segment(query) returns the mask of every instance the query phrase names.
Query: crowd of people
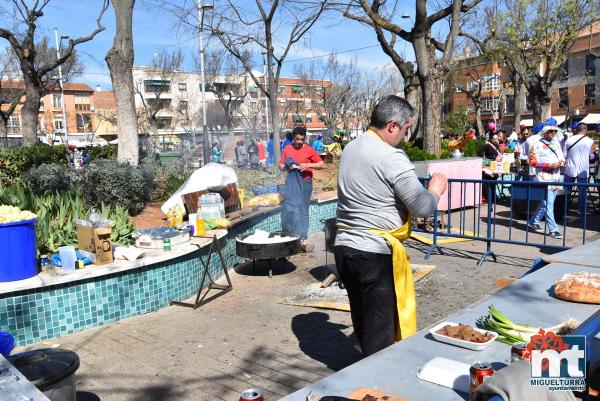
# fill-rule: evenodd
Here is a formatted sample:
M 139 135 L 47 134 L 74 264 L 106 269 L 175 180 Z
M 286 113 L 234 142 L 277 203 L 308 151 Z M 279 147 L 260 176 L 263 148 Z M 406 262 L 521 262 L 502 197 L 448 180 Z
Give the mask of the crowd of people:
M 559 128 L 557 122 L 553 117 L 543 123 L 537 124 L 530 131 L 528 127 L 520 126 L 518 131 L 514 130 L 508 135 L 504 129 L 497 130 L 494 123 L 488 124 L 486 133 L 487 143 L 477 152 L 486 159 L 500 162 L 506 152 L 514 153 L 517 174 L 514 178 L 518 181 L 529 181 L 547 183 L 588 183 L 591 177 L 590 168 L 594 162 L 600 161 L 600 156 L 594 141 L 588 134 L 587 124 L 579 123 L 564 129 Z M 541 219 L 547 220 L 548 235 L 556 239 L 561 239 L 562 235 L 554 217 L 554 205 L 559 189 L 563 188 L 564 184 L 548 185 L 547 198 L 542 200 L 528 221 L 529 229 L 539 233 L 545 232 L 541 225 Z M 587 188 L 578 186 L 578 212 L 584 215 L 587 211 Z M 482 169 L 482 180 L 496 180 L 501 176 L 498 172 Z M 565 186 L 567 204 L 570 203 L 571 194 L 576 191 L 571 187 Z M 470 130 L 462 136 L 467 140 L 476 139 L 475 130 Z M 486 187 L 482 192 L 485 199 L 488 192 Z M 595 178 L 600 179 L 600 172 Z

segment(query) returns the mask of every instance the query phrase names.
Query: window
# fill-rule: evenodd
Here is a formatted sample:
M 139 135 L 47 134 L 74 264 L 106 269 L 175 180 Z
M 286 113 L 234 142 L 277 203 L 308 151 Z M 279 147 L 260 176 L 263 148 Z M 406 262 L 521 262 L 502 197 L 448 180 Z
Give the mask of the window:
M 569 108 L 569 103 L 568 88 L 564 87 L 566 88 L 559 88 L 559 103 L 558 107 L 561 108 Z
M 155 110 L 168 109 L 170 108 L 171 104 L 171 99 L 164 99 L 148 98 L 146 100 L 148 107 L 149 107 Z
M 59 110 L 62 106 L 61 99 L 61 94 L 59 93 L 57 94 L 53 94 L 52 97 L 53 107 L 55 108 L 59 108 Z
M 303 118 L 304 117 L 300 116 L 297 115 L 293 117 L 293 122 L 296 124 L 303 123 Z
M 292 93 L 297 94 L 301 94 L 303 91 L 303 87 L 298 85 L 294 85 L 292 88 Z
M 475 112 L 475 105 L 471 103 L 467 105 L 467 111 L 470 112 Z
M 532 111 L 533 109 L 533 105 L 534 101 L 533 96 L 532 96 L 529 94 L 527 94 L 526 97 L 526 111 Z
M 584 104 L 587 106 L 591 105 L 595 105 L 595 96 L 596 96 L 595 92 L 596 88 L 595 89 L 596 84 L 585 84 L 585 89 Z
M 465 85 L 463 84 L 456 84 L 456 92 L 459 93 L 464 91 Z
M 178 108 L 178 110 L 187 110 L 188 108 L 188 102 L 186 101 L 179 101 Z
M 559 80 L 567 80 L 569 76 L 569 60 L 567 59 L 561 66 L 558 71 L 558 76 Z
M 8 132 L 9 134 L 13 134 L 20 133 L 20 121 L 18 116 L 10 116 L 7 122 L 7 126 Z
M 515 111 L 515 100 L 514 95 L 506 95 L 505 98 L 505 108 L 504 112 L 507 114 L 513 114 Z
M 482 97 L 481 100 L 481 106 L 482 112 L 494 112 L 498 111 L 499 99 L 498 97 Z
M 145 92 L 154 92 L 165 93 L 170 92 L 170 81 L 166 80 L 144 80 L 144 84 Z
M 91 116 L 88 114 L 84 114 L 78 113 L 77 115 L 76 113 L 77 131 L 79 133 L 83 133 L 92 131 L 91 122 Z
M 53 122 L 54 128 L 54 130 L 58 131 L 62 131 L 63 129 L 63 122 L 62 115 L 56 115 Z
M 483 90 L 499 90 L 500 86 L 500 83 L 499 74 L 487 74 L 489 75 L 484 75 L 481 80 L 483 86 Z
M 76 93 L 74 96 L 75 109 L 78 111 L 90 111 L 90 97 L 88 94 L 84 93 Z
M 477 89 L 479 85 L 479 82 L 475 81 L 471 81 L 467 83 L 466 91 L 473 91 Z
M 326 122 L 326 117 L 322 115 L 321 114 L 318 118 L 319 122 L 323 124 L 327 123 Z
M 311 116 L 307 116 L 306 119 L 306 123 L 309 124 L 313 122 L 313 117 Z
M 586 55 L 585 66 L 585 75 L 588 76 L 595 76 L 596 69 L 595 62 L 596 57 L 593 55 Z
M 171 127 L 172 119 L 171 117 L 158 117 L 157 120 L 157 128 L 160 129 L 167 129 Z
M 185 83 L 179 83 L 178 86 L 180 92 L 186 92 L 187 90 L 187 84 Z
M 280 106 L 283 108 L 287 107 L 286 106 L 286 102 L 287 101 L 284 100 L 280 101 Z

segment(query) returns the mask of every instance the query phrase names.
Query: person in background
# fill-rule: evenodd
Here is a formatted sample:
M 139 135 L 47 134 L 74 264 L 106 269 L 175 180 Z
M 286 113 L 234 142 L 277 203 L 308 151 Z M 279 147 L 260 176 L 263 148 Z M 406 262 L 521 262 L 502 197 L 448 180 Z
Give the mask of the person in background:
M 249 144 L 247 148 L 247 152 L 249 157 L 250 168 L 253 169 L 257 169 L 259 164 L 258 147 L 254 139 L 250 139 Z
M 587 124 L 581 123 L 577 125 L 575 134 L 565 140 L 562 149 L 564 156 L 565 154 L 564 182 L 568 182 L 587 183 L 589 176 L 589 165 L 590 159 L 594 159 L 594 151 L 592 150 L 593 140 L 587 136 Z M 587 191 L 587 187 L 578 187 L 578 210 L 581 216 L 586 213 Z M 569 187 L 564 187 L 567 192 L 567 204 L 570 205 L 570 197 L 573 192 Z
M 293 144 L 293 131 L 290 131 L 285 134 L 285 138 L 281 144 L 281 152 L 283 152 L 286 146 Z
M 266 161 L 266 156 L 265 147 L 261 140 L 257 138 L 256 143 L 258 150 L 258 156 L 259 164 L 262 166 L 264 166 Z
M 313 249 L 308 240 L 309 216 L 310 199 L 312 195 L 313 181 L 313 169 L 320 169 L 324 167 L 324 162 L 311 146 L 305 143 L 307 130 L 303 127 L 296 127 L 293 131 L 293 143 L 284 147 L 279 164 L 280 170 L 288 172 L 281 215 L 283 231 L 297 235 L 301 238 L 303 250 L 308 253 Z
M 532 130 L 532 134 L 528 137 L 522 147 L 522 150 L 525 155 L 527 155 L 527 163 L 529 166 L 529 157 L 531 149 L 541 138 L 541 132 L 544 126 L 540 122 L 534 126 Z M 530 166 L 529 171 L 528 178 L 534 175 L 533 170 Z
M 313 142 L 312 146 L 315 151 L 320 155 L 324 154 L 325 152 L 325 148 L 324 144 L 322 140 L 324 135 L 320 134 L 316 137 L 318 138 Z
M 213 143 L 212 152 L 212 156 L 213 162 L 218 163 L 222 163 L 223 161 L 222 152 L 220 146 L 218 142 L 214 142 L 216 143 Z
M 485 158 L 489 160 L 498 162 L 502 161 L 502 151 L 500 148 L 499 138 L 498 134 L 494 134 L 483 148 Z M 495 196 L 496 184 L 483 183 L 482 188 L 482 204 L 492 200 Z M 501 176 L 495 172 L 488 169 L 482 169 L 482 180 L 496 180 Z M 492 199 L 487 199 L 491 193 Z
M 336 264 L 339 276 L 348 293 L 354 332 L 364 356 L 371 355 L 401 339 L 409 337 L 416 332 L 416 303 L 411 270 L 402 241 L 406 240 L 410 233 L 411 216 L 429 216 L 435 211 L 440 197 L 447 188 L 447 178 L 439 173 L 432 174 L 427 190 L 421 184 L 415 172 L 415 168 L 403 151 L 397 147 L 404 139 L 413 123 L 415 112 L 413 108 L 405 99 L 392 95 L 383 98 L 373 109 L 368 132 L 349 143 L 341 157 L 338 178 L 337 234 L 334 249 Z
M 268 153 L 266 164 L 268 166 L 270 166 L 274 164 L 274 146 L 273 133 L 269 133 L 269 140 L 267 143 L 267 155 Z
M 560 168 L 564 166 L 565 160 L 558 141 L 554 140 L 558 130 L 557 126 L 547 125 L 542 130 L 541 139 L 531 147 L 529 161 L 530 169 L 533 173 L 532 181 L 537 182 L 558 182 L 560 179 Z M 544 216 L 549 230 L 549 236 L 556 239 L 561 239 L 562 237 L 554 218 L 554 203 L 559 187 L 555 186 L 549 185 L 547 191 L 546 199 L 541 201 L 536 211 L 530 219 L 527 226 L 534 231 L 540 233 L 545 233 L 544 229 L 540 225 L 541 220 Z
M 527 168 L 528 164 L 528 153 L 524 150 L 524 146 L 526 142 L 529 132 L 528 127 L 522 126 L 518 135 L 517 143 L 515 149 L 515 157 L 517 157 L 519 161 L 519 170 L 515 176 L 515 180 L 520 181 L 522 180 L 525 181 L 529 179 L 529 176 Z

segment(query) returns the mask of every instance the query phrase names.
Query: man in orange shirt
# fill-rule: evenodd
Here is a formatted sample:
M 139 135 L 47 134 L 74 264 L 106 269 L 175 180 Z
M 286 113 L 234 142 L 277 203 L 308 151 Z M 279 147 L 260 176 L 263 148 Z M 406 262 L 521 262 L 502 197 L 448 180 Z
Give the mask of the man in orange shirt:
M 310 250 L 310 245 L 308 241 L 309 215 L 310 199 L 312 194 L 313 178 L 313 169 L 321 169 L 324 165 L 323 161 L 313 148 L 305 143 L 306 137 L 306 127 L 296 127 L 293 131 L 292 143 L 284 148 L 279 163 L 279 168 L 283 171 L 288 171 L 281 215 L 283 231 L 298 235 L 302 240 L 302 244 L 305 251 Z

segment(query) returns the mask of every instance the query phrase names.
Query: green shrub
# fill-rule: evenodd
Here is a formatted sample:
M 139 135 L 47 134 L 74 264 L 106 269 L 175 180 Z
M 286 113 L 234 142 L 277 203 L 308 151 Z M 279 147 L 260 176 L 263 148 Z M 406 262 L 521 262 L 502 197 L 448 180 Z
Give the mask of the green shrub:
M 127 163 L 121 163 L 105 160 L 101 160 L 79 171 L 78 174 L 82 174 L 81 185 L 84 191 L 84 197 L 86 204 L 92 207 L 100 207 L 103 202 L 114 207 L 118 204 L 125 206 L 131 215 L 136 215 L 144 209 L 146 204 L 150 201 L 154 186 L 154 174 L 142 166 L 132 166 Z
M 104 146 L 98 146 L 91 148 L 88 153 L 90 161 L 98 160 L 102 159 L 111 160 L 116 160 L 118 151 L 118 145 L 109 144 Z
M 451 150 L 445 149 L 441 152 L 439 159 L 449 159 L 453 157 Z
M 402 142 L 399 147 L 404 150 L 409 160 L 414 161 L 432 160 L 436 159 L 435 155 L 431 154 L 422 148 L 418 147 L 417 143 L 406 142 Z
M 155 199 L 162 202 L 168 200 L 191 175 L 192 171 L 187 169 L 185 163 L 181 160 L 175 161 L 159 166 L 154 159 L 145 159 L 142 166 L 149 171 L 155 171 L 155 181 L 157 189 Z
M 485 140 L 469 140 L 466 145 L 463 151 L 465 157 L 477 157 L 478 155 L 479 150 L 484 146 L 485 146 L 486 142 Z
M 45 163 L 50 163 L 68 165 L 69 150 L 64 146 L 51 146 L 39 143 L 29 147 L 20 147 L 4 149 L 0 151 L 0 185 L 21 184 L 21 177 L 24 172 L 32 167 L 38 166 Z
M 36 240 L 39 254 L 56 253 L 60 246 L 71 245 L 77 245 L 76 226 L 75 221 L 88 215 L 90 208 L 85 205 L 82 191 L 73 189 L 43 196 L 37 196 L 30 190 L 15 186 L 9 187 L 0 187 L 0 204 L 13 205 L 25 210 L 29 210 L 39 215 L 36 224 Z M 113 221 L 112 242 L 117 245 L 123 245 L 132 243 L 131 235 L 134 229 L 126 208 L 120 205 L 113 207 L 106 205 L 101 205 L 99 209 L 101 215 Z
M 74 187 L 77 180 L 77 172 L 66 165 L 58 164 L 40 164 L 42 165 L 32 167 L 22 175 L 22 179 L 24 186 L 30 189 L 35 195 L 45 195 L 68 190 Z

